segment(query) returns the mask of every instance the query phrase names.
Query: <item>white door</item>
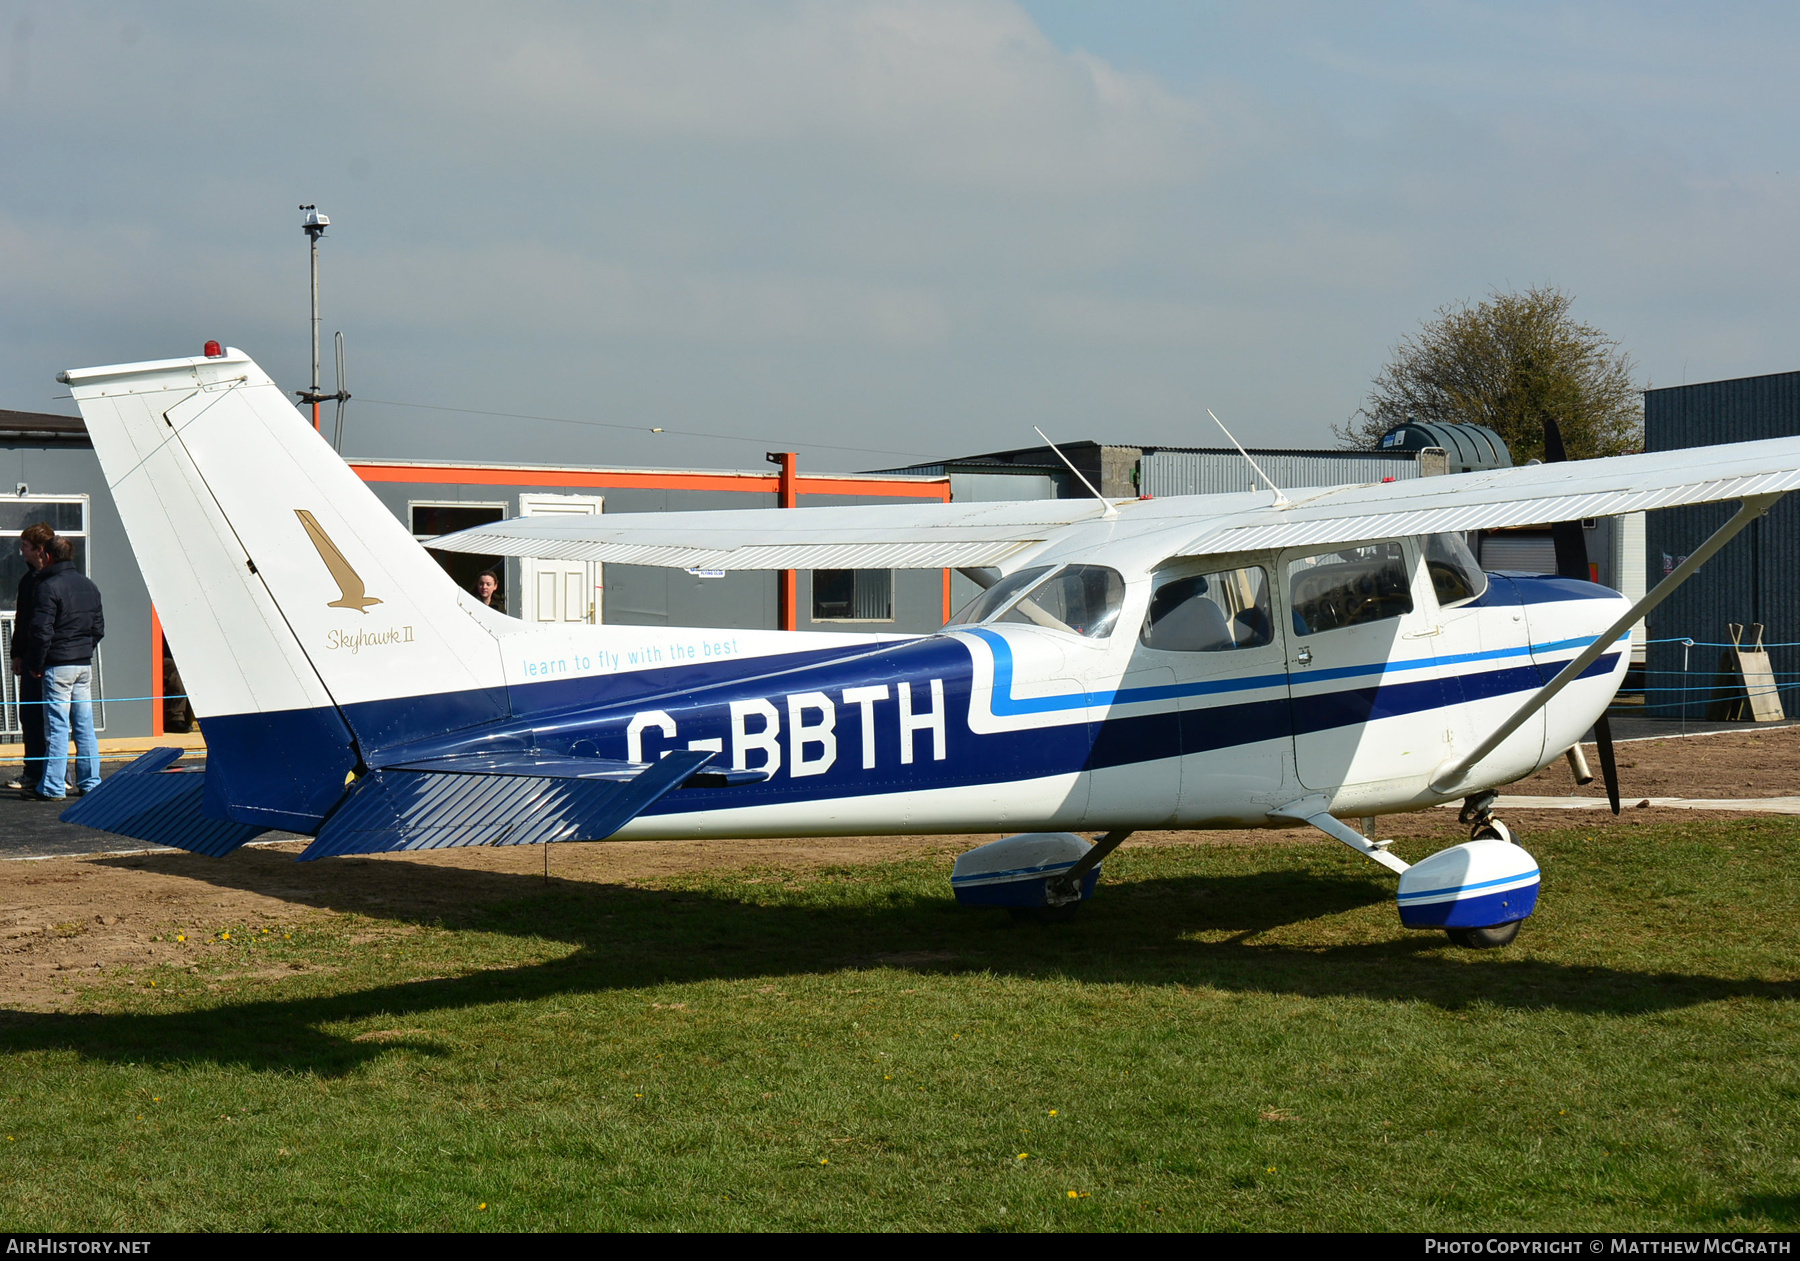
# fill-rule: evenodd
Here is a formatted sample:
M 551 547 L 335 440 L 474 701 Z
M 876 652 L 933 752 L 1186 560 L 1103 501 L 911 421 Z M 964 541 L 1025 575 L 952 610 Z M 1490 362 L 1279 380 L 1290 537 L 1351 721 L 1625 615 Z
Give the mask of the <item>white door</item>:
M 525 558 L 521 563 L 523 619 L 541 623 L 600 623 L 603 619 L 602 596 L 602 567 L 599 563 Z M 602 511 L 603 497 L 544 494 L 529 494 L 520 496 L 520 516 L 597 515 Z
M 1444 759 L 1448 751 L 1444 689 L 1438 677 L 1436 607 L 1412 541 L 1392 540 L 1323 552 L 1298 550 L 1282 554 L 1282 563 L 1290 622 L 1288 675 L 1297 775 L 1306 788 L 1325 791 L 1391 781 L 1424 781 Z

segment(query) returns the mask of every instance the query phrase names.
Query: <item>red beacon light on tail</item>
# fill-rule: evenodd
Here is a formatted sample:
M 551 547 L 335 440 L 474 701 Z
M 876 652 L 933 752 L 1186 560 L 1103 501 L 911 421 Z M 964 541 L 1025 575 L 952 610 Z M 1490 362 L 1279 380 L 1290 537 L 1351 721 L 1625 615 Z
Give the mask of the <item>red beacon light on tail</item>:
M 225 352 L 218 340 L 209 340 L 204 343 L 203 353 L 206 358 L 219 358 L 224 357 Z

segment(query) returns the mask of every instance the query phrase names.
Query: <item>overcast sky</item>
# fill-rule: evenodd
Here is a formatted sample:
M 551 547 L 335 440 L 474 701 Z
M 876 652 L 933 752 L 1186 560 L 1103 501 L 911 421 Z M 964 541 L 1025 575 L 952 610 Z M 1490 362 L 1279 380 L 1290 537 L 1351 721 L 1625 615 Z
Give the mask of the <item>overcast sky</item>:
M 578 4 L 86 3 L 0 0 L 0 407 L 71 412 L 52 376 L 62 368 L 196 353 L 210 336 L 244 348 L 290 390 L 308 377 L 306 253 L 296 205 L 315 201 L 335 222 L 323 244 L 324 326 L 349 340 L 353 454 L 750 468 L 770 449 L 798 448 L 805 467 L 855 470 L 1031 443 L 1034 423 L 1057 438 L 1212 445 L 1208 405 L 1255 445 L 1319 445 L 1360 403 L 1392 344 L 1445 303 L 1543 282 L 1576 294 L 1576 314 L 1620 339 L 1655 386 L 1798 369 L 1800 11 L 1786 5 L 1252 4 L 971 0 Z M 562 418 L 517 421 L 396 403 Z

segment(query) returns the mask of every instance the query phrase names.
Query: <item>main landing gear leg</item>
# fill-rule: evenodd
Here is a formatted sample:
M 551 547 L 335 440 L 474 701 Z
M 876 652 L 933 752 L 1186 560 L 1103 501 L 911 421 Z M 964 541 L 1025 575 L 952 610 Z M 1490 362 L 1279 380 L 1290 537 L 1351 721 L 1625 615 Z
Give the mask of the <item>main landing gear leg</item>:
M 1498 798 L 1498 794 L 1490 790 L 1467 798 L 1459 814 L 1459 821 L 1470 828 L 1470 840 L 1496 839 L 1516 845 L 1520 844 L 1517 834 L 1504 822 L 1492 813 L 1492 807 Z

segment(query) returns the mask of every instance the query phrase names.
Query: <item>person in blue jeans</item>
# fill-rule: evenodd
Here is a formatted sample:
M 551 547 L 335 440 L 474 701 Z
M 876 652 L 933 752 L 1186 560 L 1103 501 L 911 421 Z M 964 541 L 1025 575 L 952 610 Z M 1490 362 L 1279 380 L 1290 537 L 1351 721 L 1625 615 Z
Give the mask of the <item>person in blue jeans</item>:
M 76 745 L 75 794 L 89 792 L 101 782 L 99 752 L 92 711 L 93 653 L 104 634 L 104 617 L 99 589 L 72 564 L 72 543 L 60 537 L 53 543 L 55 560 L 40 571 L 34 594 L 31 635 L 25 665 L 32 675 L 43 680 L 46 760 L 34 794 L 40 800 L 62 800 L 65 795 L 69 740 L 72 730 Z
M 15 601 L 15 625 L 10 647 L 11 671 L 18 679 L 18 700 L 25 759 L 20 776 L 6 786 L 30 795 L 41 778 L 45 754 L 43 693 L 42 680 L 27 672 L 25 660 L 29 652 L 35 589 L 41 570 L 55 560 L 53 546 L 57 536 L 49 523 L 39 522 L 27 527 L 20 535 L 20 550 L 28 569 L 18 585 Z

